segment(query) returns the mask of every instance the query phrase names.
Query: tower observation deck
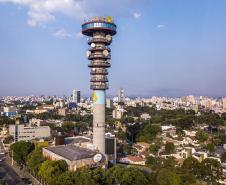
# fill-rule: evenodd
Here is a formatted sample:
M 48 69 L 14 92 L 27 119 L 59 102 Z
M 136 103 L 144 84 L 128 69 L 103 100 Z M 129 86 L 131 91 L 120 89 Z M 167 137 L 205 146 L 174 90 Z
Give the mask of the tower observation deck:
M 106 69 L 111 67 L 110 61 L 111 57 L 111 50 L 109 47 L 112 41 L 112 36 L 116 35 L 116 29 L 117 27 L 110 16 L 105 18 L 101 17 L 97 17 L 90 20 L 82 24 L 82 34 L 83 34 L 89 37 L 88 42 L 90 46 L 89 50 L 87 52 L 87 57 L 90 61 L 90 64 L 87 66 L 92 69 L 90 73 L 91 77 L 90 82 L 90 87 L 93 91 L 93 105 L 94 103 L 93 110 L 93 144 L 101 153 L 105 154 L 105 105 L 106 95 L 105 90 L 109 89 L 107 74 L 108 76 L 108 70 Z

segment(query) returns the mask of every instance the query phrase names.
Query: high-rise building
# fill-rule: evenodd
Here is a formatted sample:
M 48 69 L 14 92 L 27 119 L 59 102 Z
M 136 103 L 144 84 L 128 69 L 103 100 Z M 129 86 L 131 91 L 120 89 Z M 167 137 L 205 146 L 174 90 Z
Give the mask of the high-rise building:
M 80 95 L 80 91 L 74 90 L 73 89 L 72 97 L 72 101 L 76 103 L 76 104 L 80 103 L 81 96 Z
M 223 99 L 223 111 L 226 112 L 226 97 L 224 98 Z
M 113 106 L 113 101 L 109 98 L 107 98 L 106 101 L 106 107 L 108 108 L 112 108 Z
M 120 88 L 118 92 L 118 103 L 122 105 L 122 103 L 123 105 L 125 100 L 124 89 L 123 88 Z
M 87 52 L 87 56 L 90 61 L 89 67 L 91 68 L 91 81 L 90 79 L 91 85 L 90 87 L 93 91 L 93 145 L 103 154 L 105 154 L 105 113 L 106 93 L 105 91 L 109 88 L 108 83 L 108 79 L 107 77 L 108 73 L 107 69 L 111 66 L 110 62 L 111 56 L 111 50 L 108 46 L 112 43 L 112 36 L 116 34 L 116 25 L 113 21 L 109 16 L 105 18 L 101 17 L 94 18 L 86 22 L 82 26 L 82 33 L 91 38 L 87 41 L 91 48 Z

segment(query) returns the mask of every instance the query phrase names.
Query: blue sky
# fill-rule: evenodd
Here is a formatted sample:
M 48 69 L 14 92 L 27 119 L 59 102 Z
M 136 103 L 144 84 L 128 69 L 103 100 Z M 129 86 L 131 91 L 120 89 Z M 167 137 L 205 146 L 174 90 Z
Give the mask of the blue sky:
M 52 95 L 69 95 L 73 89 L 80 89 L 83 95 L 89 95 L 89 74 L 88 61 L 85 56 L 87 48 L 86 37 L 82 37 L 80 33 L 83 19 L 97 15 L 112 15 L 118 27 L 118 32 L 111 46 L 112 50 L 112 65 L 109 75 L 110 84 L 109 95 L 114 95 L 120 87 L 124 88 L 127 95 L 133 95 L 150 96 L 154 95 L 165 96 L 178 96 L 191 94 L 213 96 L 226 96 L 226 0 L 138 0 L 84 0 L 0 0 L 0 63 L 1 67 L 0 78 L 0 96 L 11 95 L 47 94 Z

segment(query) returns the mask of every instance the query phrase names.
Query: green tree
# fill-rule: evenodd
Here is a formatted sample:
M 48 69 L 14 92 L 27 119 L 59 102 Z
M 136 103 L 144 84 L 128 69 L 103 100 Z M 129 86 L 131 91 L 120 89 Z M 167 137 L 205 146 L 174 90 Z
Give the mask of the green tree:
M 218 142 L 215 144 L 226 144 L 226 135 L 225 134 L 221 134 L 217 136 L 216 139 Z
M 71 172 L 67 171 L 63 173 L 58 176 L 55 181 L 55 185 L 75 185 L 76 183 L 76 177 L 75 172 Z
M 96 184 L 94 179 L 93 179 L 91 170 L 85 169 L 81 169 L 74 172 L 70 172 L 68 171 L 61 174 L 57 177 L 54 183 L 54 185 L 86 185 L 97 185 L 97 182 Z
M 165 144 L 165 153 L 167 154 L 171 154 L 175 152 L 175 147 L 174 143 L 168 142 Z
M 196 159 L 192 157 L 188 157 L 188 158 L 184 160 L 182 167 L 182 170 L 186 171 L 184 172 L 186 173 L 196 175 L 194 176 L 199 177 L 201 172 L 200 171 L 201 166 L 200 162 Z
M 155 165 L 157 160 L 156 159 L 156 158 L 152 156 L 148 156 L 146 159 L 146 165 L 150 166 Z
M 161 147 L 162 146 L 158 143 L 153 143 L 155 144 L 151 144 L 149 148 L 150 153 L 155 154 L 157 154 L 159 150 Z
M 198 181 L 196 177 L 192 174 L 186 173 L 188 174 L 182 174 L 181 177 L 181 185 L 196 185 L 200 184 L 201 185 Z
M 67 121 L 63 123 L 62 126 L 63 131 L 66 132 L 66 133 L 71 131 L 72 129 L 74 132 L 76 125 L 76 123 L 75 122 Z
M 151 167 L 151 169 L 155 171 L 161 168 L 162 168 L 163 164 L 163 160 L 161 158 L 151 157 L 153 156 L 148 156 L 146 159 L 146 165 L 150 167 Z
M 119 127 L 118 131 L 117 135 L 116 135 L 118 139 L 123 140 L 123 141 L 126 140 L 126 133 L 120 128 Z
M 174 157 L 170 157 L 168 158 L 163 160 L 162 163 L 163 161 L 162 167 L 169 169 L 170 169 L 174 170 L 176 165 L 176 162 Z
M 206 181 L 207 182 L 212 182 L 216 183 L 217 181 L 218 180 L 222 178 L 223 174 L 222 166 L 221 166 L 220 162 L 214 159 L 208 158 L 204 159 L 201 163 L 201 174 L 202 180 Z
M 143 172 L 136 168 L 130 167 L 129 168 L 118 166 L 114 166 L 116 167 L 111 168 L 106 172 L 107 182 L 108 185 L 116 185 L 114 184 L 129 185 L 149 185 L 149 183 L 148 179 Z
M 28 155 L 27 160 L 26 162 L 29 169 L 33 171 L 33 172 L 37 174 L 41 165 L 45 160 L 45 159 L 42 154 L 42 150 L 38 149 L 35 149 L 33 152 Z
M 208 133 L 207 133 L 204 131 L 200 130 L 196 132 L 196 139 L 201 143 L 202 143 L 208 140 Z
M 221 156 L 221 160 L 224 164 L 226 161 L 226 152 L 224 152 Z
M 201 115 L 197 117 L 198 121 L 198 123 L 203 123 L 213 126 L 218 126 L 223 124 L 224 122 L 222 118 L 217 114 L 211 111 L 207 112 L 205 112 L 201 114 Z
M 221 116 L 221 117 L 225 122 L 226 120 L 226 113 L 223 113 Z
M 77 171 L 76 171 L 75 175 L 76 179 L 76 185 L 96 185 L 96 183 L 93 178 L 92 175 L 92 174 L 91 170 L 87 169 L 81 169 Z
M 206 148 L 210 154 L 213 154 L 215 151 L 215 145 L 212 143 L 208 143 L 206 146 Z
M 4 116 L 0 116 L 0 125 L 4 125 L 5 124 L 6 125 L 15 124 L 15 120 L 12 119 L 8 117 Z
M 91 171 L 92 173 L 92 179 L 99 185 L 107 185 L 107 181 L 106 172 L 104 169 L 101 168 L 97 168 Z
M 68 167 L 66 162 L 62 160 L 58 161 L 54 161 L 46 160 L 46 161 L 42 163 L 39 169 L 38 175 L 39 175 L 50 185 L 55 185 L 56 181 L 57 181 L 57 177 L 64 172 L 66 172 Z
M 157 184 L 160 185 L 180 185 L 181 181 L 179 174 L 178 176 L 175 172 L 171 171 L 173 170 L 165 169 L 164 168 L 160 170 L 157 175 Z
M 156 138 L 157 134 L 161 133 L 161 127 L 158 125 L 147 124 L 141 132 L 140 132 L 138 140 L 150 143 Z
M 24 164 L 25 166 L 26 161 L 26 157 L 34 150 L 34 144 L 32 144 L 31 142 L 21 141 L 20 141 L 15 143 L 10 146 L 11 156 L 12 154 L 13 158 L 17 163 L 19 165 L 22 167 Z
M 13 136 L 7 136 L 3 141 L 4 144 L 9 144 L 13 142 L 14 140 Z

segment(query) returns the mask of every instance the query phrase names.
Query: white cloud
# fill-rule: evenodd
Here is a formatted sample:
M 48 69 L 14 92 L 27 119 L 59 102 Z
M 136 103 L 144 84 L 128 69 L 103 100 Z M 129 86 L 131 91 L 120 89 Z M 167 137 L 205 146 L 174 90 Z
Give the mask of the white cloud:
M 167 26 L 163 24 L 159 24 L 158 26 L 157 24 L 157 28 L 165 28 Z
M 73 36 L 69 33 L 63 28 L 60 29 L 53 34 L 54 36 L 61 39 L 71 37 Z
M 55 19 L 55 17 L 49 13 L 47 12 L 42 12 L 30 11 L 28 12 L 29 18 L 27 21 L 27 24 L 32 27 L 34 27 L 38 25 L 41 25 L 43 23 L 49 22 Z
M 135 19 L 139 19 L 141 17 L 141 13 L 135 12 L 134 11 L 133 16 Z
M 82 20 L 83 19 L 98 15 L 110 15 L 114 17 L 123 16 L 128 16 L 132 10 L 139 8 L 147 4 L 150 0 L 142 0 L 140 1 L 134 0 L 80 0 L 0 0 L 0 3 L 11 3 L 27 9 L 28 18 L 27 22 L 29 26 L 39 26 L 45 24 L 54 20 L 56 14 L 61 14 Z M 132 14 L 135 19 L 140 18 L 141 13 L 136 12 Z M 121 8 L 115 8 L 119 6 Z
M 29 26 L 37 26 L 54 20 L 55 18 L 54 14 L 59 13 L 73 17 L 80 18 L 81 18 L 85 17 L 86 13 L 84 11 L 81 6 L 83 1 L 84 0 L 0 0 L 0 3 L 11 3 L 28 8 L 28 18 L 27 22 Z

